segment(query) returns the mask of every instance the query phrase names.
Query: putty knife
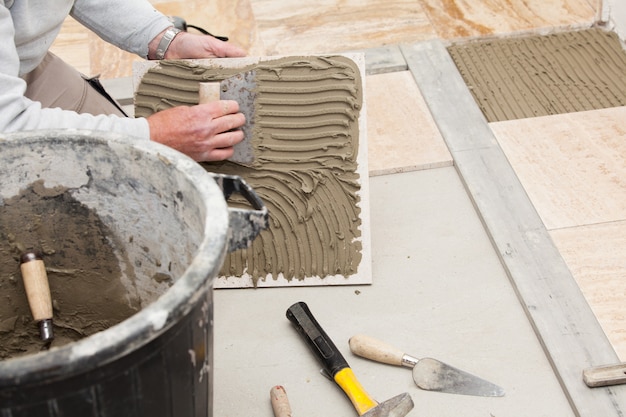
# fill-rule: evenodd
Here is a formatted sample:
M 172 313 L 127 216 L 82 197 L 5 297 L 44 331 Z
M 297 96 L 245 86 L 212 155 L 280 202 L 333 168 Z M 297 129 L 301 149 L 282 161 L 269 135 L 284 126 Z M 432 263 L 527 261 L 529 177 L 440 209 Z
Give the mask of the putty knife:
M 350 350 L 356 355 L 382 363 L 413 368 L 413 379 L 418 387 L 425 390 L 467 395 L 497 397 L 504 395 L 504 390 L 498 386 L 473 375 L 431 358 L 418 359 L 408 355 L 386 343 L 371 337 L 363 335 L 356 335 L 349 339 Z
M 239 109 L 245 116 L 246 121 L 242 129 L 244 136 L 244 140 L 234 146 L 234 154 L 228 160 L 246 165 L 254 162 L 254 150 L 251 143 L 255 119 L 255 102 L 257 93 L 256 72 L 254 69 L 234 75 L 219 82 L 204 82 L 199 84 L 199 103 L 206 103 L 220 100 L 235 100 L 239 105 Z

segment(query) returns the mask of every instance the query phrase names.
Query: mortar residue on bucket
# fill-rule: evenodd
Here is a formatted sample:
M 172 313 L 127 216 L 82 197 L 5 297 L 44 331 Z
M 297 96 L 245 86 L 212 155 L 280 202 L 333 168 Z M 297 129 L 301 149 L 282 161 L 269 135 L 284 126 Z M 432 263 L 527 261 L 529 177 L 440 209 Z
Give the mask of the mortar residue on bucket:
M 0 415 L 32 417 L 100 417 L 106 415 L 169 417 L 212 416 L 213 322 L 212 294 L 214 281 L 227 251 L 230 237 L 229 212 L 222 188 L 195 161 L 163 145 L 105 132 L 79 131 L 71 129 L 0 134 L 0 179 L 0 230 L 2 266 L 0 307 L 8 307 L 8 317 L 0 319 L 4 332 L 0 334 L 0 345 L 16 327 L 27 333 L 30 321 L 33 338 L 15 339 L 19 356 L 0 360 Z M 42 345 L 37 339 L 38 330 L 26 307 L 26 294 L 20 294 L 19 254 L 33 245 L 43 253 L 55 308 L 55 333 L 64 337 L 64 330 L 87 336 L 63 345 L 64 340 L 55 340 L 50 350 L 36 353 Z
M 42 343 L 30 312 L 19 270 L 19 257 L 26 249 L 35 248 L 43 251 L 48 278 L 52 283 L 51 288 L 54 310 L 55 348 L 106 329 L 122 321 L 140 310 L 141 302 L 122 284 L 120 266 L 113 248 L 119 251 L 121 247 L 114 234 L 104 225 L 95 211 L 75 200 L 65 187 L 46 188 L 43 180 L 37 180 L 19 194 L 0 205 L 0 292 L 2 299 L 0 303 L 0 360 L 40 351 Z

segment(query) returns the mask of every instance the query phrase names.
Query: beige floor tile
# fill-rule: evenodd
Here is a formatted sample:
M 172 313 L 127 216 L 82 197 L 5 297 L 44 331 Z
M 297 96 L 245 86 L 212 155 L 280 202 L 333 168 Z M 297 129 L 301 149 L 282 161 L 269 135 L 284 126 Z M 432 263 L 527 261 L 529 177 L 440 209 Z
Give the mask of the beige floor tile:
M 551 236 L 579 285 L 620 359 L 626 362 L 626 329 L 624 325 L 626 318 L 626 257 L 626 221 L 571 228 L 552 231 Z
M 500 144 L 512 165 L 548 230 L 626 219 L 626 128 L 623 123 L 626 118 L 626 106 L 609 109 L 495 123 L 490 124 Z
M 439 37 L 449 39 L 513 33 L 523 31 L 590 24 L 596 21 L 596 8 L 587 0 L 487 0 L 483 1 L 463 0 L 420 0 L 424 9 L 428 14 Z
M 415 42 L 436 37 L 428 18 L 416 0 L 324 0 L 313 2 L 262 0 L 250 0 L 266 55 L 292 55 L 335 52 L 375 47 L 382 45 Z
M 452 165 L 452 158 L 410 73 L 410 71 L 366 76 L 367 135 L 368 139 L 369 167 L 370 175 L 376 175 Z

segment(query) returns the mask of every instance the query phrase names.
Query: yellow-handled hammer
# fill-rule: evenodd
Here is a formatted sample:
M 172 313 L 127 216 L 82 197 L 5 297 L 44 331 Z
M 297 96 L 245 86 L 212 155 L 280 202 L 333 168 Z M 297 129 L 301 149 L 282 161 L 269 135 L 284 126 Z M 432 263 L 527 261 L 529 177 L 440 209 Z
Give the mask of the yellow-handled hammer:
M 307 306 L 304 302 L 298 302 L 289 307 L 286 314 L 288 319 L 292 322 L 300 334 L 305 340 L 326 371 L 342 389 L 351 401 L 360 416 L 365 417 L 405 417 L 413 407 L 413 401 L 408 393 L 401 394 L 381 403 L 372 399 L 359 382 L 354 373 L 335 345 L 316 320 Z

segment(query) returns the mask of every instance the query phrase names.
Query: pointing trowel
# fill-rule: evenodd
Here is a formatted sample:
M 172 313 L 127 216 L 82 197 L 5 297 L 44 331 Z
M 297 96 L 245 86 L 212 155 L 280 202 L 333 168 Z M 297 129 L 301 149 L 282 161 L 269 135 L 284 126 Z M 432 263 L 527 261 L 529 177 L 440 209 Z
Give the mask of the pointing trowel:
M 467 395 L 496 397 L 504 395 L 504 390 L 499 386 L 434 359 L 430 358 L 414 358 L 386 343 L 365 335 L 356 335 L 349 339 L 350 350 L 356 355 L 382 363 L 413 368 L 413 379 L 418 387 L 425 390 Z
M 199 83 L 199 103 L 207 103 L 219 100 L 235 100 L 239 105 L 239 110 L 245 115 L 246 121 L 242 129 L 244 136 L 244 140 L 234 146 L 234 154 L 228 160 L 246 165 L 253 163 L 255 159 L 254 150 L 251 143 L 252 139 L 255 115 L 255 102 L 257 93 L 256 74 L 254 69 L 234 75 L 219 82 L 205 82 Z

